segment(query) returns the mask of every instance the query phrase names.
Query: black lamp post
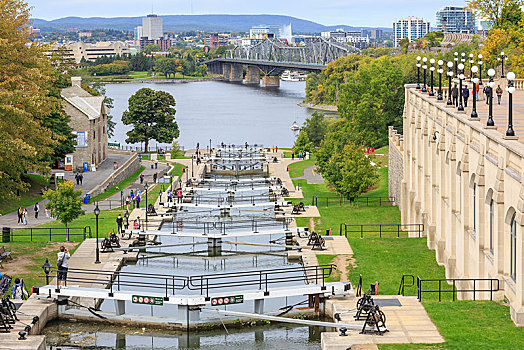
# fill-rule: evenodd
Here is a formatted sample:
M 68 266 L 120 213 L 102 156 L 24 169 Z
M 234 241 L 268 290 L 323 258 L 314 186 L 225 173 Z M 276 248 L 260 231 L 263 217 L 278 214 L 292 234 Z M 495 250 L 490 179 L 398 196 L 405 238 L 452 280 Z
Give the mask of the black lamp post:
M 422 59 L 423 63 L 422 67 L 423 69 L 423 86 L 421 91 L 423 92 L 427 92 L 426 83 L 426 72 L 428 67 L 427 66 L 427 57 L 425 57 Z
M 49 262 L 47 258 L 46 259 L 46 260 L 42 267 L 43 270 L 45 274 L 46 278 L 46 285 L 49 285 L 49 276 L 52 266 Z
M 483 84 L 482 79 L 482 63 L 483 65 L 482 58 L 483 58 L 482 54 L 479 54 L 478 56 L 479 74 L 479 92 L 480 90 L 480 86 L 484 85 Z
M 447 64 L 448 70 L 447 74 L 448 78 L 448 97 L 447 104 L 448 106 L 453 105 L 452 98 L 451 100 L 452 90 L 452 77 L 454 76 L 453 69 L 453 65 L 454 65 L 452 61 L 448 61 Z
M 144 186 L 146 197 L 146 206 L 145 221 L 147 224 L 148 220 L 148 189 L 149 187 L 147 181 Z M 147 230 L 147 227 L 146 228 Z
M 487 126 L 495 126 L 493 116 L 493 89 L 495 85 L 493 78 L 496 74 L 495 70 L 491 68 L 488 71 L 489 80 L 488 85 L 488 91 L 489 97 L 488 95 L 489 101 L 488 99 L 489 105 L 489 113 L 487 122 Z
M 443 60 L 440 60 L 436 63 L 438 63 L 438 69 L 437 71 L 439 75 L 439 86 L 437 96 L 437 100 L 441 101 L 443 100 L 442 89 L 442 83 L 443 65 Z
M 470 82 L 472 82 L 473 75 L 471 70 L 473 66 L 474 62 L 473 58 L 473 54 L 471 52 L 469 55 L 470 71 Z
M 192 156 L 191 161 L 191 175 L 193 179 L 194 176 L 194 168 L 193 164 L 194 160 L 194 156 Z
M 472 111 L 470 117 L 473 118 L 478 118 L 478 115 L 476 109 L 476 102 L 477 98 L 476 93 L 476 89 L 478 81 L 477 75 L 478 67 L 476 66 L 472 66 L 471 69 L 471 79 L 473 83 L 473 100 Z
M 463 101 L 462 90 L 462 82 L 465 77 L 464 74 L 464 65 L 465 64 L 461 63 L 458 65 L 459 73 L 459 100 L 458 111 L 464 111 Z
M 508 128 L 505 135 L 510 137 L 515 136 L 515 133 L 513 129 L 512 106 L 512 98 L 513 94 L 515 91 L 514 83 L 515 75 L 513 72 L 508 72 L 507 76 L 508 84 L 506 90 L 508 93 Z
M 458 72 L 457 70 L 459 57 L 458 59 L 458 52 L 454 52 L 455 69 L 455 73 L 454 76 L 457 77 L 458 77 Z
M 429 96 L 434 96 L 434 74 L 435 66 L 434 68 L 435 59 L 431 58 L 430 61 L 431 66 L 430 69 L 430 82 L 431 88 L 429 94 Z
M 507 60 L 507 57 L 504 52 L 501 52 L 500 57 L 496 59 L 499 61 L 501 61 L 501 78 L 503 78 L 505 77 L 504 72 L 504 61 Z
M 99 230 L 98 219 L 100 212 L 100 210 L 97 202 L 95 209 L 94 208 L 94 213 L 96 217 L 96 255 L 95 264 L 99 264 L 101 263 L 99 259 Z
M 417 71 L 417 82 L 416 89 L 419 90 L 420 90 L 421 86 L 420 85 L 420 69 L 421 65 L 420 60 L 421 62 L 421 57 L 419 56 L 417 56 L 417 65 L 416 63 Z

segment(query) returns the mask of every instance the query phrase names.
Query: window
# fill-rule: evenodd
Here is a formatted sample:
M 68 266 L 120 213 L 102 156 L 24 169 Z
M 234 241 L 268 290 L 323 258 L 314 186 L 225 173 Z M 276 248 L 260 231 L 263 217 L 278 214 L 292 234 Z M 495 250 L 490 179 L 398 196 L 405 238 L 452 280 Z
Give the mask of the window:
M 476 232 L 476 185 L 474 182 L 473 187 L 473 231 Z
M 510 228 L 510 277 L 514 280 L 512 281 L 516 281 L 516 269 L 517 255 L 516 251 L 517 245 L 517 238 L 516 240 L 517 229 L 516 214 L 513 214 L 511 221 Z
M 490 200 L 489 225 L 489 248 L 491 253 L 493 254 L 493 244 L 494 224 L 494 203 L 493 199 Z
M 87 146 L 86 141 L 86 132 L 76 132 L 76 136 L 77 147 L 85 147 Z

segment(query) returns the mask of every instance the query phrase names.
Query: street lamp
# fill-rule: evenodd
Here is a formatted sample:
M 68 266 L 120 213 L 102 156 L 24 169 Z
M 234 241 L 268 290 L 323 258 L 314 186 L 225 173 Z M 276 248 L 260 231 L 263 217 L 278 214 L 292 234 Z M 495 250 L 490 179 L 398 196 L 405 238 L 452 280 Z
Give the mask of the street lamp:
M 461 62 L 464 63 L 466 62 L 466 57 L 465 59 L 466 54 L 464 53 L 465 52 L 461 53 Z
M 416 63 L 417 71 L 417 84 L 416 89 L 419 90 L 420 90 L 420 69 L 421 65 L 420 60 L 421 62 L 421 57 L 419 56 L 418 55 L 416 59 L 417 61 L 417 65 Z
M 457 66 L 458 68 L 458 52 L 454 52 L 455 70 L 455 72 L 454 76 L 457 77 L 458 77 Z
M 489 105 L 489 113 L 487 122 L 487 126 L 491 126 L 489 127 L 495 126 L 493 118 L 493 89 L 495 85 L 495 83 L 493 77 L 494 77 L 496 73 L 494 69 L 492 68 L 488 70 L 489 81 L 488 84 L 488 91 L 489 97 L 488 95 L 489 101 L 488 99 Z
M 439 75 L 439 86 L 438 91 L 437 100 L 441 101 L 443 100 L 442 91 L 442 75 L 444 71 L 443 68 L 443 64 L 444 64 L 443 60 L 440 60 L 436 63 L 438 63 L 438 67 L 439 66 L 437 71 Z
M 507 60 L 508 57 L 506 56 L 504 52 L 501 52 L 500 57 L 497 58 L 497 60 L 501 62 L 501 68 L 502 72 L 501 73 L 501 78 L 503 78 L 505 77 L 504 72 L 504 61 Z
M 459 102 L 458 111 L 464 111 L 463 101 L 462 90 L 462 82 L 465 77 L 464 74 L 464 65 L 465 64 L 461 63 L 458 65 L 459 73 Z
M 454 75 L 453 71 L 453 67 L 454 65 L 452 61 L 448 61 L 447 64 L 448 70 L 447 74 L 448 78 L 448 97 L 447 104 L 448 106 L 453 105 L 452 98 L 451 100 L 452 90 L 452 78 Z
M 95 209 L 94 208 L 94 213 L 96 217 L 96 255 L 95 264 L 99 264 L 101 263 L 99 259 L 99 230 L 98 219 L 100 212 L 100 210 L 97 202 Z
M 433 76 L 434 78 L 434 74 L 435 66 L 434 68 L 435 59 L 431 58 L 430 61 L 431 66 L 430 69 L 430 79 L 431 89 L 429 93 L 429 96 L 434 96 L 434 81 Z
M 473 57 L 473 53 L 470 53 L 469 55 L 470 71 L 471 72 L 470 77 L 470 81 L 471 83 L 473 76 L 472 78 L 473 73 L 472 75 L 472 69 L 474 62 Z
M 210 137 L 209 142 L 210 156 L 211 158 L 212 144 L 212 140 Z
M 478 118 L 478 115 L 476 109 L 476 91 L 478 80 L 477 75 L 478 67 L 476 66 L 472 66 L 471 69 L 471 73 L 473 85 L 473 105 L 471 114 L 471 118 Z
M 508 107 L 508 128 L 506 132 L 506 136 L 511 137 L 515 136 L 515 133 L 513 129 L 512 104 L 512 98 L 513 94 L 515 91 L 514 83 L 515 75 L 513 72 L 508 72 L 507 76 L 508 84 L 506 90 L 509 93 L 508 98 L 509 96 Z
M 47 257 L 46 260 L 42 267 L 43 270 L 45 274 L 46 278 L 46 285 L 49 285 L 49 276 L 52 266 L 49 262 Z
M 479 89 L 480 91 L 480 86 L 484 85 L 483 84 L 482 79 L 482 63 L 483 65 L 482 58 L 483 58 L 482 54 L 479 54 L 478 56 L 479 74 Z
M 427 57 L 425 57 L 422 59 L 423 63 L 422 67 L 423 69 L 423 86 L 421 91 L 423 92 L 427 92 L 426 85 L 426 71 L 428 67 L 427 66 Z
M 193 164 L 194 156 L 192 156 L 191 159 L 191 175 L 193 179 L 194 176 L 194 168 Z
M 147 224 L 148 220 L 148 189 L 149 187 L 147 181 L 144 186 L 146 197 L 146 206 L 145 221 Z M 146 228 L 147 230 L 147 227 Z

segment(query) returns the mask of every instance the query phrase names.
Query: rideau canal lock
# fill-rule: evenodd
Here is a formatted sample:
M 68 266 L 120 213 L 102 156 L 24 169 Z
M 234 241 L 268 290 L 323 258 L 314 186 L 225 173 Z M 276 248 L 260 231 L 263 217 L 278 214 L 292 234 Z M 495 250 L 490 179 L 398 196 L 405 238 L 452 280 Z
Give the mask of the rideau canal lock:
M 291 159 L 283 157 L 283 153 L 255 145 L 223 145 L 207 150 L 194 150 L 195 164 L 187 168 L 185 174 L 171 182 L 171 191 L 182 190 L 182 197 L 174 196 L 170 201 L 164 193 L 152 207 L 133 209 L 119 239 L 103 241 L 99 264 L 91 264 L 96 248 L 96 239 L 86 239 L 70 258 L 66 288 L 58 286 L 56 266 L 46 267 L 47 284 L 33 289 L 33 294 L 13 315 L 10 332 L 0 336 L 7 349 L 46 349 L 46 337 L 53 338 L 52 324 L 58 322 L 63 325 L 99 322 L 109 327 L 132 327 L 177 334 L 176 348 L 201 348 L 199 334 L 210 332 L 234 333 L 237 328 L 244 330 L 247 325 L 270 329 L 283 324 L 306 327 L 315 334 L 322 349 L 345 349 L 352 344 L 376 343 L 375 339 L 386 334 L 385 315 L 387 308 L 403 305 L 424 310 L 414 297 L 384 296 L 376 303 L 365 296 L 357 303 L 362 285 L 354 287 L 348 282 L 328 282 L 336 269 L 335 265 L 318 265 L 316 254 L 353 255 L 345 236 L 320 236 L 305 227 L 297 227 L 295 217 L 319 217 L 318 208 L 303 204 L 301 190 L 294 187 L 287 171 Z M 127 343 L 117 336 L 107 347 L 125 348 Z M 27 341 L 19 341 L 18 330 L 29 329 Z M 65 349 L 79 347 L 72 341 L 59 344 Z M 293 347 L 293 340 L 287 348 L 310 348 L 305 346 Z

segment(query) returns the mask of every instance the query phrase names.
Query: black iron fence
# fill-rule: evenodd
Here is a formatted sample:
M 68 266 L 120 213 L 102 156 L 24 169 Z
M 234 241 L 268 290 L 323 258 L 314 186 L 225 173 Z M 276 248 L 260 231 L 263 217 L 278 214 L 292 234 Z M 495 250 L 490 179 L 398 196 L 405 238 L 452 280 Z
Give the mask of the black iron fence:
M 348 237 L 348 233 L 352 237 L 359 235 L 361 239 L 365 236 L 373 234 L 373 238 L 377 236 L 381 238 L 384 237 L 398 237 L 404 236 L 409 237 L 411 233 L 415 233 L 418 237 L 422 237 L 424 230 L 424 224 L 363 224 L 350 224 L 340 223 L 339 234 L 341 236 Z
M 58 241 L 71 241 L 71 239 L 75 240 L 80 237 L 84 240 L 92 237 L 90 226 L 85 226 L 83 227 L 51 227 L 47 228 L 37 227 L 31 227 L 20 229 L 10 230 L 9 235 L 10 241 L 14 242 L 25 241 L 35 241 L 39 242 Z M 5 236 L 3 240 L 5 241 Z
M 453 278 L 431 279 L 424 279 L 419 276 L 415 278 L 413 275 L 403 274 L 399 288 L 398 295 L 404 295 L 406 288 L 416 286 L 417 290 L 417 297 L 420 302 L 424 293 L 429 294 L 434 294 L 438 293 L 438 302 L 442 301 L 442 296 L 450 292 L 452 301 L 457 300 L 457 293 L 470 293 L 474 300 L 476 300 L 478 293 L 489 293 L 489 299 L 493 301 L 493 293 L 500 290 L 500 280 L 493 278 Z
M 341 206 L 347 204 L 358 206 L 376 206 L 393 205 L 395 201 L 395 197 L 352 197 L 340 195 L 336 196 L 312 196 L 312 205 L 316 206 L 323 205 L 326 207 L 329 207 L 329 205 L 337 205 Z

